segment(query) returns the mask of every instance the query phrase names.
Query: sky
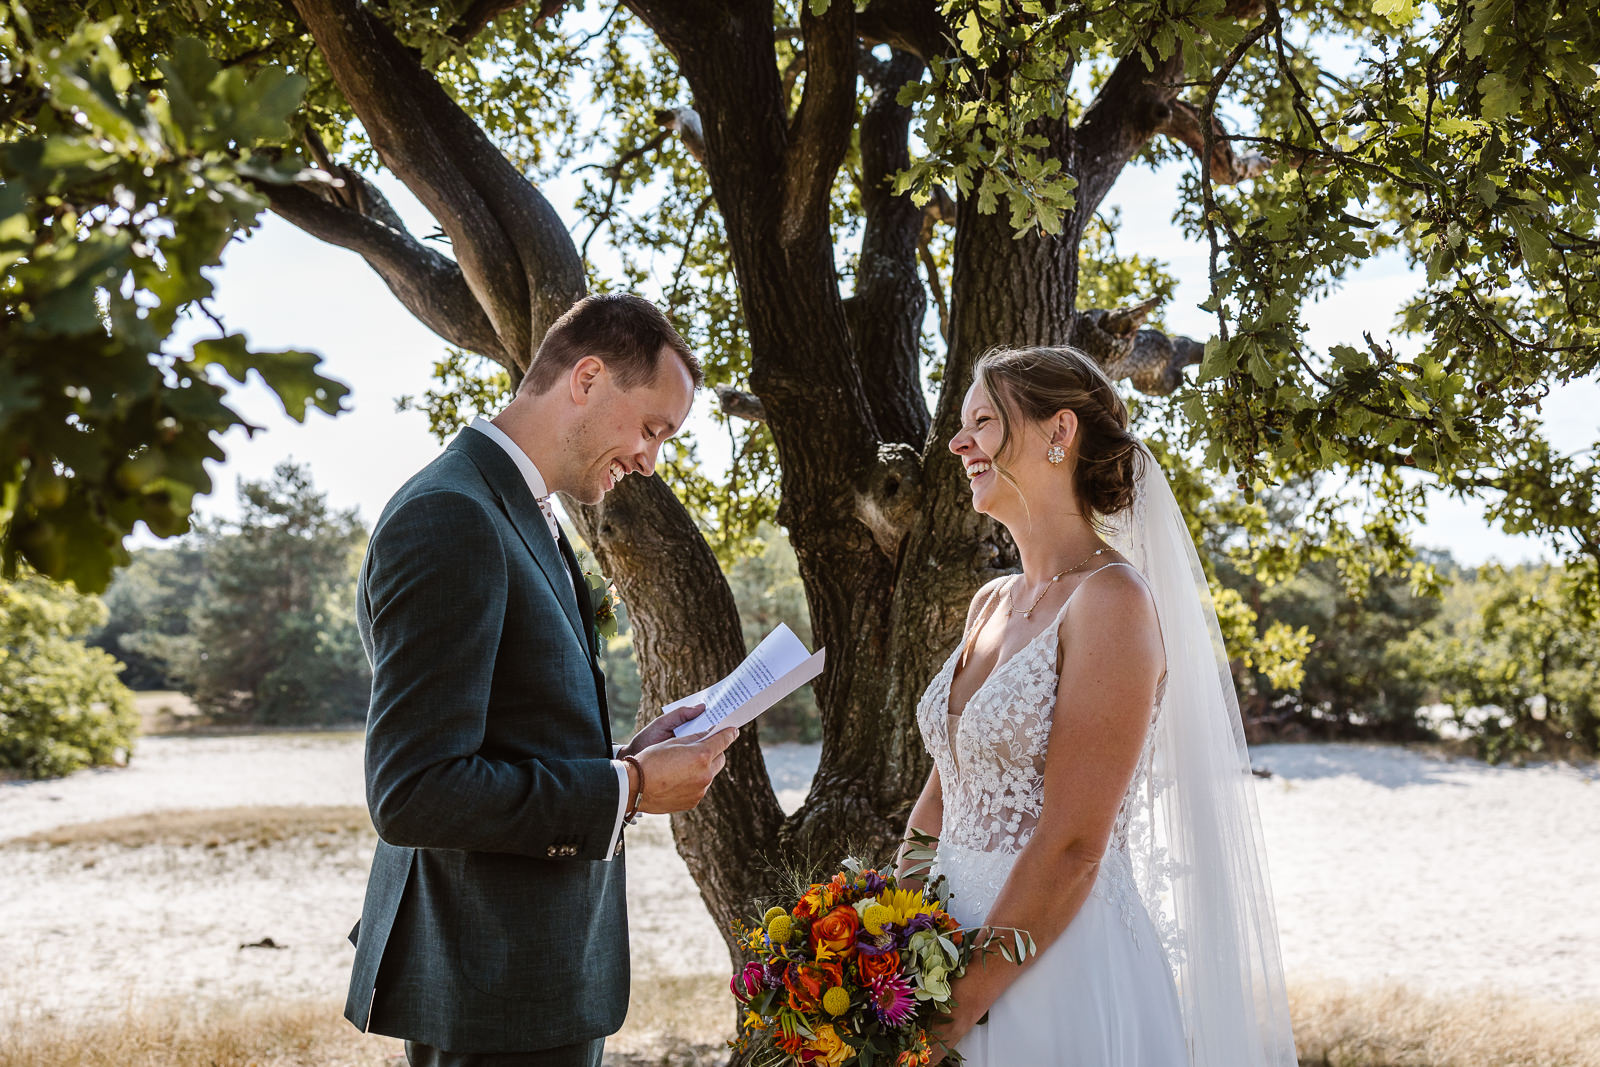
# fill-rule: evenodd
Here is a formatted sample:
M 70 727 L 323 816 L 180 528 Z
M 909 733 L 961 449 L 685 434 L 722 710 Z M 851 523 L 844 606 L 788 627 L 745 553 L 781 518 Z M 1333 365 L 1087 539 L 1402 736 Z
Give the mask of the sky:
M 266 429 L 250 437 L 236 429 L 222 438 L 227 460 L 210 466 L 216 489 L 196 504 L 201 516 L 236 516 L 236 482 L 266 478 L 283 459 L 310 464 L 315 483 L 335 507 L 355 507 L 370 525 L 399 486 L 440 452 L 422 413 L 396 411 L 396 397 L 424 392 L 445 344 L 408 314 L 359 256 L 319 241 L 269 213 L 253 236 L 231 245 L 214 279 L 218 293 L 212 304 L 230 331 L 245 332 L 255 348 L 307 348 L 324 356 L 323 372 L 352 386 L 347 412 L 332 418 L 312 409 L 303 425 L 286 418 L 275 397 L 257 382 L 232 389 L 230 403 L 250 422 Z M 1201 339 L 1210 336 L 1215 321 L 1197 306 L 1206 296 L 1207 258 L 1204 243 L 1186 240 L 1173 221 L 1179 163 L 1169 163 L 1160 171 L 1129 167 L 1104 205 L 1122 209 L 1117 247 L 1161 259 L 1181 284 L 1165 313 L 1169 329 Z M 1363 329 L 1383 341 L 1402 300 L 1418 286 L 1399 255 L 1388 255 L 1352 275 L 1337 292 L 1307 309 L 1308 345 L 1318 351 L 1340 342 L 1361 345 Z M 1556 558 L 1550 546 L 1532 537 L 1506 535 L 1485 522 L 1480 504 L 1435 495 L 1414 540 L 1421 545 L 1449 550 L 1464 565 Z M 1544 417 L 1554 446 L 1565 453 L 1593 446 L 1600 433 L 1600 383 L 1591 378 L 1556 390 L 1545 404 Z M 396 180 L 384 175 L 378 181 L 415 233 L 436 229 L 424 210 Z M 726 438 L 708 415 L 715 398 L 703 393 L 690 420 L 712 463 Z M 547 196 L 570 219 L 578 185 L 565 175 L 544 188 Z M 203 318 L 190 323 L 187 341 L 215 335 L 215 326 Z M 133 545 L 158 543 L 141 529 Z M 1396 350 L 1405 351 L 1416 342 L 1395 337 Z

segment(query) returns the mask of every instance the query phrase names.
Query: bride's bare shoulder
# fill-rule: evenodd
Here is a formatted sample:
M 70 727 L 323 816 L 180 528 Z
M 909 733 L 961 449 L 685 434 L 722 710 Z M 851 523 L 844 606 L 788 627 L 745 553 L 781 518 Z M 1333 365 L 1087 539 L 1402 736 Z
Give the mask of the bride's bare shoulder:
M 1015 575 L 1007 573 L 993 579 L 980 588 L 974 596 L 969 609 L 969 613 L 975 613 L 981 610 L 995 598 L 1001 595 L 1006 586 L 1015 579 Z
M 974 595 L 969 605 L 966 622 L 966 629 L 970 629 L 977 619 L 983 615 L 996 597 L 1000 596 L 1005 586 L 1014 576 L 1009 573 L 993 579 L 980 588 Z
M 1120 561 L 1102 567 L 1088 576 L 1074 593 L 1062 624 L 1063 631 L 1071 630 L 1079 634 L 1092 633 L 1097 638 L 1113 647 L 1132 641 L 1142 644 L 1152 641 L 1159 649 L 1160 631 L 1151 589 L 1136 569 Z

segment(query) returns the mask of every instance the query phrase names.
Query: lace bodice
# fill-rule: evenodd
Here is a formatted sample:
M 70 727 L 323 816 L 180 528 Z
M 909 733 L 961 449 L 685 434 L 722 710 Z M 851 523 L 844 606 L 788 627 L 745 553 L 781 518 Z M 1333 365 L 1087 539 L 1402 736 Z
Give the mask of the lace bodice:
M 949 864 L 951 848 L 1014 860 L 1034 833 L 1043 811 L 1045 766 L 1058 685 L 1059 627 L 1074 596 L 1089 579 L 1085 578 L 1067 599 L 1050 626 L 993 669 L 976 690 L 958 716 L 949 716 L 950 686 L 966 641 L 953 652 L 922 696 L 917 715 L 920 732 L 941 776 L 943 808 L 940 836 L 941 868 Z M 1095 892 L 1120 904 L 1128 918 L 1141 899 L 1134 882 L 1131 852 L 1150 852 L 1146 814 L 1151 791 L 1161 787 L 1151 777 L 1155 730 L 1148 730 L 1138 766 L 1120 805 Z M 996 883 L 985 887 L 991 904 L 1011 863 L 987 862 Z M 1151 722 L 1159 712 L 1162 693 L 1158 691 Z

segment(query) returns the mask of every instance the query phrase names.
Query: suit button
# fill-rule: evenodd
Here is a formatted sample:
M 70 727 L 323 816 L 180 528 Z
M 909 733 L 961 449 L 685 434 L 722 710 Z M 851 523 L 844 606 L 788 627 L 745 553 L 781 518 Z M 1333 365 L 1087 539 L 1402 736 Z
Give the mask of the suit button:
M 573 857 L 577 855 L 577 847 L 569 845 L 565 849 L 565 855 L 569 857 Z
M 559 853 L 558 847 L 554 845 L 547 846 L 546 854 L 548 858 L 555 858 Z

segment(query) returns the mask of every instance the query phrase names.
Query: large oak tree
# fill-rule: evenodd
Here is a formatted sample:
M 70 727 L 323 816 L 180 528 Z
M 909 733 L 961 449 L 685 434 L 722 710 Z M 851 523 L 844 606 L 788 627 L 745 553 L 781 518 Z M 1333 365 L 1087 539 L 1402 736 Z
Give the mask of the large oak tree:
M 0 262 L 6 272 L 0 334 L 0 476 L 5 553 L 90 585 L 103 580 L 134 520 L 181 529 L 214 433 L 237 421 L 207 366 L 268 377 L 293 411 L 339 408 L 339 390 L 305 353 L 253 353 L 238 337 L 171 352 L 173 317 L 210 293 L 201 273 L 262 208 L 365 258 L 403 306 L 453 346 L 436 406 L 484 385 L 475 358 L 518 378 L 548 324 L 591 287 L 654 283 L 708 363 L 736 447 L 730 485 L 710 482 L 684 451 L 663 478 L 629 479 L 596 508 L 569 508 L 633 612 L 646 709 L 709 683 L 743 656 L 738 614 L 715 553 L 773 510 L 794 545 L 827 672 L 818 682 L 822 762 L 804 808 L 780 810 L 750 730 L 701 807 L 673 819 L 679 848 L 723 927 L 773 884 L 762 853 L 835 859 L 844 843 L 879 851 L 895 840 L 928 767 L 913 720 L 916 698 L 959 632 L 970 593 L 1014 561 L 1005 535 L 969 509 L 962 470 L 945 449 L 975 357 L 993 344 L 1080 344 L 1140 395 L 1141 421 L 1196 509 L 1225 475 L 1242 497 L 1278 480 L 1309 486 L 1311 504 L 1286 538 L 1242 547 L 1263 572 L 1352 546 L 1344 486 L 1368 503 L 1366 534 L 1390 548 L 1427 484 L 1479 497 L 1507 529 L 1540 533 L 1567 550 L 1574 582 L 1592 590 L 1600 553 L 1594 452 L 1562 455 L 1544 441 L 1536 412 L 1549 389 L 1600 367 L 1596 151 L 1600 26 L 1585 4 L 1566 1 L 1141 0 L 1100 6 L 1028 0 L 638 0 L 571 11 L 563 1 L 245 0 L 219 8 L 124 1 L 105 32 L 76 28 L 82 5 L 47 4 L 5 30 Z M 1128 166 L 1186 158 L 1178 214 L 1210 246 L 1212 337 L 1176 337 L 1156 327 L 1170 280 L 1136 255 L 1118 256 L 1103 201 Z M 1363 262 L 1391 250 L 1416 265 L 1420 282 L 1399 324 L 1372 321 L 1368 345 L 1315 352 L 1304 341 L 1303 307 Z M 370 177 L 380 167 L 404 182 L 438 222 L 439 235 L 409 233 Z M 581 203 L 553 204 L 540 190 L 546 176 L 584 163 Z

